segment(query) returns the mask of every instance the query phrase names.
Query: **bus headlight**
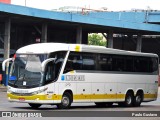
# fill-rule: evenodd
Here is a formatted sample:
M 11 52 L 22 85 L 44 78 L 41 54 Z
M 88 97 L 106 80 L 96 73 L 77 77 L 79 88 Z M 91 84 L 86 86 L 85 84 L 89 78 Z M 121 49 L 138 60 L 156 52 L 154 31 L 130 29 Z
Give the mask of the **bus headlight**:
M 41 93 L 47 90 L 48 88 L 48 87 L 35 91 L 31 92 L 27 92 L 23 91 L 19 92 L 15 91 L 17 92 L 13 91 L 9 86 L 7 89 L 7 92 L 13 94 L 21 96 L 29 96 Z
M 12 92 L 11 87 L 8 86 L 7 88 L 7 92 L 11 93 Z
M 31 93 L 33 95 L 41 93 L 47 90 L 49 88 L 46 88 L 42 89 L 35 91 Z

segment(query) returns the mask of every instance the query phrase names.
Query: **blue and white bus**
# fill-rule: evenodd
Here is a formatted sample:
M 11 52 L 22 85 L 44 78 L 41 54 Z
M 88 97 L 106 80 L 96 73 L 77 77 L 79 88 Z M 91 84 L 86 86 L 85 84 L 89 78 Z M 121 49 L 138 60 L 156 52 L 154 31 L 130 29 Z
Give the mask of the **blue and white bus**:
M 1 82 L 3 78 L 2 77 L 3 72 L 2 69 L 2 63 L 4 60 L 4 49 L 1 49 L 0 47 L 0 80 Z M 16 50 L 11 49 L 10 52 L 10 57 L 13 57 L 14 53 L 15 55 Z

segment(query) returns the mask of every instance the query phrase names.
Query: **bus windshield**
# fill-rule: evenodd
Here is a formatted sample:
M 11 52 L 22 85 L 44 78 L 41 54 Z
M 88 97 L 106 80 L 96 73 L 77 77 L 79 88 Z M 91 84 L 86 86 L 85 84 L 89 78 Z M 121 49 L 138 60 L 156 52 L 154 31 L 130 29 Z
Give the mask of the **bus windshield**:
M 10 72 L 8 84 L 11 86 L 17 87 L 20 88 L 24 88 L 35 87 L 40 86 L 41 82 L 41 64 L 47 57 L 47 55 L 43 54 L 36 54 L 28 55 L 20 54 L 16 54 L 16 57 L 10 69 Z

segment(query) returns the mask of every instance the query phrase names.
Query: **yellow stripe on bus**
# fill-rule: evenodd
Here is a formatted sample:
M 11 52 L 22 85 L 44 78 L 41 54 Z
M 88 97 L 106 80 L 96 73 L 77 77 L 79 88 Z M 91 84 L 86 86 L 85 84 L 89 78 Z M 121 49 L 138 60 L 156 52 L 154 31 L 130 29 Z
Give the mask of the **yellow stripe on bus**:
M 61 100 L 62 96 L 63 95 L 39 95 L 25 96 L 19 96 L 8 93 L 7 96 L 11 99 L 22 99 L 22 98 L 26 100 L 37 100 L 35 99 L 42 100 Z
M 79 100 L 92 99 L 125 99 L 125 94 L 76 94 L 78 95 L 73 95 L 73 99 L 75 100 Z M 39 100 L 60 100 L 62 99 L 62 95 L 54 95 L 56 94 L 48 95 L 40 95 L 24 96 L 20 96 L 14 95 L 10 93 L 8 93 L 8 97 L 11 99 L 19 99 L 24 98 L 26 100 L 34 100 L 38 99 Z M 150 99 L 154 98 L 157 98 L 157 94 L 144 94 L 144 98 L 152 98 Z
M 144 94 L 144 98 L 157 98 L 157 94 Z
M 85 99 L 124 99 L 125 98 L 125 94 L 80 94 L 78 95 L 74 95 L 73 98 L 75 100 L 77 100 L 82 99 L 80 100 Z

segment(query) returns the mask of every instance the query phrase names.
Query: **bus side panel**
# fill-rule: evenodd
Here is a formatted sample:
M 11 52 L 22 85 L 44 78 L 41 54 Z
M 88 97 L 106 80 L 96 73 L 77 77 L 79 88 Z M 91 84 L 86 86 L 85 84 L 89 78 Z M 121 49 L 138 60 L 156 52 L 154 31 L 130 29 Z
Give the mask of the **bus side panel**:
M 77 93 L 78 94 L 74 95 L 74 102 L 90 102 L 91 100 L 91 83 L 89 82 L 90 83 L 86 82 L 81 83 L 83 82 L 77 82 Z
M 115 82 L 116 83 L 112 82 L 105 82 L 105 100 L 103 101 L 112 101 L 116 102 L 118 100 L 116 100 L 118 96 L 116 95 L 118 95 L 117 92 L 117 83 Z
M 64 74 L 65 80 L 59 80 L 59 94 L 61 95 L 63 94 L 65 90 L 71 90 L 73 93 L 73 102 L 121 102 L 125 100 L 125 96 L 128 90 L 133 90 L 135 96 L 138 90 L 143 90 L 144 94 L 144 101 L 156 100 L 157 90 L 158 88 L 155 83 L 156 79 L 156 75 L 150 75 L 130 74 L 124 74 L 98 73 L 78 72 L 80 73 L 73 72 L 75 73 L 70 73 Z M 79 76 L 84 76 L 84 79 L 79 79 Z
M 150 83 L 152 84 L 149 84 L 149 89 L 148 93 L 144 95 L 144 101 L 149 101 L 156 100 L 158 95 L 158 84 L 154 83 Z
M 101 82 L 92 82 L 91 86 L 92 90 L 91 95 L 91 101 L 96 102 L 104 102 L 105 96 L 105 84 Z M 98 80 L 98 76 L 96 79 Z M 92 80 L 94 81 L 93 78 Z
M 72 81 L 65 81 L 61 82 L 57 82 L 59 83 L 58 86 L 58 92 L 60 96 L 63 96 L 64 93 L 68 91 L 71 91 L 73 96 L 77 93 L 76 89 L 77 87 L 76 82 Z
M 118 91 L 116 92 L 121 92 L 125 95 L 129 89 L 133 90 L 135 96 L 137 92 L 139 90 L 143 90 L 144 96 L 144 101 L 149 101 L 154 100 L 158 97 L 156 95 L 158 90 L 157 83 L 155 85 L 156 77 L 157 79 L 156 75 L 142 75 L 136 74 L 138 75 L 134 74 L 125 74 L 121 75 L 114 75 L 117 76 L 119 78 L 117 82 L 119 83 L 118 86 Z
M 62 102 L 61 101 L 61 96 L 59 96 L 56 90 L 56 89 L 55 85 L 56 87 L 55 83 L 51 83 L 46 85 L 42 88 L 46 88 L 45 92 L 43 94 L 44 98 L 45 99 L 41 102 L 45 104 L 45 103 L 50 104 L 54 104 Z

